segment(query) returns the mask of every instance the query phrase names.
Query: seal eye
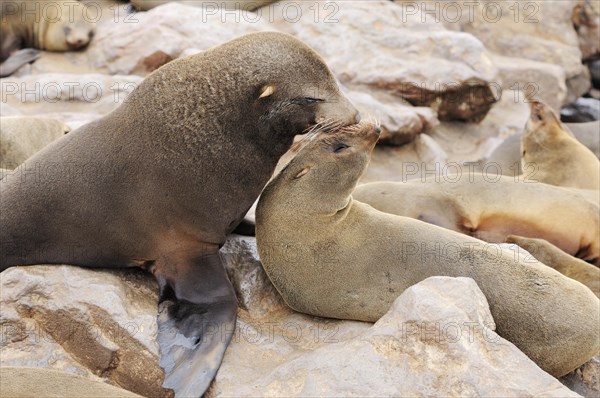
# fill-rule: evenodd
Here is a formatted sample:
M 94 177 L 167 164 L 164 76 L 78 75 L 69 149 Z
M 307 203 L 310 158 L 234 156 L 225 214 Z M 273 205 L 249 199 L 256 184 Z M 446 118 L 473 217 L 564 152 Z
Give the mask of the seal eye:
M 336 153 L 338 153 L 349 147 L 348 145 L 339 143 L 341 144 L 339 144 L 335 145 L 333 152 Z
M 308 97 L 304 97 L 303 99 L 305 103 L 314 103 L 325 102 L 323 101 L 325 100 L 316 98 Z
M 63 30 L 65 34 L 66 35 L 70 34 L 71 30 L 71 28 L 67 26 L 63 28 Z

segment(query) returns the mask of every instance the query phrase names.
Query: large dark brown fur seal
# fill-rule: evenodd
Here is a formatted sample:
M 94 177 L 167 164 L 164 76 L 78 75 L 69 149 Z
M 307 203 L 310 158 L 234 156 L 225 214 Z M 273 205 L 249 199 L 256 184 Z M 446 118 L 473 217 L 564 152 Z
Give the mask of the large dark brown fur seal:
M 247 35 L 197 55 L 176 60 L 150 74 L 119 108 L 102 118 L 73 131 L 46 147 L 1 181 L 0 223 L 1 269 L 16 265 L 48 263 L 100 267 L 141 267 L 154 273 L 160 285 L 159 343 L 161 347 L 161 364 L 166 370 L 165 386 L 182 396 L 201 396 L 215 375 L 235 326 L 237 300 L 221 263 L 219 248 L 253 203 L 272 174 L 279 158 L 292 145 L 294 137 L 316 122 L 334 120 L 345 125 L 355 123 L 358 113 L 341 93 L 334 77 L 318 54 L 290 35 L 266 32 Z

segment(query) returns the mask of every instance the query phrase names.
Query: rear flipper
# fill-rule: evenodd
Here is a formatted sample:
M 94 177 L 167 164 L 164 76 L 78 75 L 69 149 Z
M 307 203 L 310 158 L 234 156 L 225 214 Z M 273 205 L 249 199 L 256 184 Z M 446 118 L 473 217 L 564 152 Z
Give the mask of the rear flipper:
M 229 281 L 217 251 L 216 253 L 197 252 L 193 253 L 176 253 L 168 256 L 156 264 L 153 271 L 159 282 L 160 292 L 158 323 L 158 341 L 161 351 L 160 365 L 165 371 L 165 380 L 163 386 L 174 390 L 176 397 L 199 397 L 203 395 L 218 371 L 224 354 L 234 332 L 237 312 L 237 301 L 233 287 Z
M 576 280 L 588 287 L 596 296 L 600 298 L 600 269 L 582 260 L 572 256 L 545 240 L 511 235 L 506 238 L 506 243 L 514 243 L 526 250 L 539 261 L 568 277 Z
M 15 52 L 0 65 L 0 77 L 6 77 L 12 74 L 24 65 L 36 61 L 41 55 L 40 51 L 32 48 L 26 48 Z

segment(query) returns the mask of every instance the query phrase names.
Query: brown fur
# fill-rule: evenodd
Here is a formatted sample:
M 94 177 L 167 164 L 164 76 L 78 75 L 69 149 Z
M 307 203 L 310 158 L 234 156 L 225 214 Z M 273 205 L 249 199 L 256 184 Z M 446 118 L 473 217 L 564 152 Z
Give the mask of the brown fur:
M 587 361 L 600 350 L 600 302 L 585 286 L 536 261 L 526 263 L 516 258 L 513 253 L 493 247 L 479 240 L 416 220 L 380 212 L 352 198 L 351 194 L 358 179 L 366 167 L 377 137 L 371 124 L 363 124 L 358 128 L 319 137 L 308 143 L 278 176 L 271 181 L 261 195 L 256 214 L 258 247 L 263 265 L 269 276 L 288 304 L 296 310 L 318 316 L 375 321 L 385 313 L 396 298 L 408 287 L 431 276 L 471 277 L 476 281 L 488 300 L 499 334 L 513 343 L 546 371 L 556 376 L 564 375 Z M 343 143 L 347 148 L 336 151 Z

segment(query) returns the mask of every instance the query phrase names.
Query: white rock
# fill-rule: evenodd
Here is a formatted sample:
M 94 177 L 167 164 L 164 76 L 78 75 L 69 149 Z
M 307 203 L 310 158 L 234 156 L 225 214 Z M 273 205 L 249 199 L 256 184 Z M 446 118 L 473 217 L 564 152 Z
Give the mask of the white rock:
M 441 120 L 481 120 L 494 102 L 487 83 L 496 79 L 497 71 L 482 43 L 471 34 L 449 31 L 440 24 L 421 23 L 419 18 L 402 16 L 398 6 L 388 1 L 327 2 L 323 1 L 305 2 L 284 1 L 275 4 L 279 7 L 274 19 L 276 27 L 290 33 L 303 40 L 322 54 L 340 80 L 351 89 L 358 89 L 362 86 L 370 86 L 407 99 L 412 105 L 433 107 Z
M 379 123 L 382 129 L 380 143 L 391 145 L 403 145 L 413 140 L 420 134 L 428 131 L 439 124 L 435 113 L 431 108 L 421 107 L 415 107 L 385 93 L 379 93 L 378 99 L 373 94 L 373 89 L 370 93 L 364 92 L 347 90 L 346 93 L 349 98 L 357 108 L 363 118 L 369 118 L 373 119 Z
M 99 29 L 87 52 L 95 68 L 105 69 L 111 74 L 130 74 L 135 73 L 144 75 L 148 72 L 140 66 L 146 58 L 160 51 L 173 59 L 179 57 L 184 50 L 191 48 L 205 50 L 247 33 L 268 29 L 268 25 L 257 14 L 250 11 L 217 10 L 211 11 L 201 8 L 183 5 L 173 2 L 155 8 L 149 11 L 132 14 L 128 18 Z
M 209 397 L 242 396 L 441 396 L 578 396 L 539 368 L 512 344 L 498 336 L 493 330 L 495 326 L 485 298 L 473 280 L 466 278 L 433 277 L 408 289 L 398 298 L 389 312 L 370 328 L 356 336 L 329 342 L 307 352 L 279 351 L 278 346 L 259 341 L 249 357 L 245 345 L 237 342 L 231 345 L 216 382 L 209 393 Z M 232 374 L 232 361 L 261 370 L 251 379 L 246 379 L 238 373 Z M 271 369 L 266 369 L 265 362 L 271 364 Z
M 52 368 L 98 380 L 102 380 L 146 396 L 155 395 L 159 391 L 163 373 L 158 364 L 158 346 L 155 341 L 157 304 L 157 286 L 151 276 L 140 272 L 120 270 L 114 271 L 84 269 L 79 267 L 54 265 L 10 268 L 0 274 L 0 300 L 2 308 L 0 322 L 3 331 L 1 365 Z
M 28 115 L 65 112 L 76 112 L 105 114 L 111 111 L 124 101 L 127 96 L 143 79 L 138 76 L 112 76 L 100 74 L 47 73 L 49 74 L 29 75 L 21 77 L 11 77 L 2 79 L 2 102 L 16 108 L 21 112 Z

